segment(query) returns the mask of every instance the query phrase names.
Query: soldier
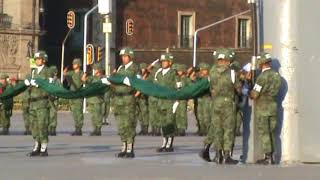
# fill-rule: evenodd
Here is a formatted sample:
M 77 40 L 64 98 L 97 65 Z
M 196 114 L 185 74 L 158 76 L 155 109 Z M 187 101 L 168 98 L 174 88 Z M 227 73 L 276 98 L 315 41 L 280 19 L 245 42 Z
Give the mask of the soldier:
M 108 119 L 110 112 L 110 98 L 111 96 L 110 91 L 107 91 L 104 96 L 103 111 L 103 123 L 101 124 L 105 125 L 109 125 L 110 124 L 108 120 Z
M 148 98 L 148 103 L 149 119 L 151 127 L 151 132 L 152 136 L 161 136 L 161 125 L 159 119 L 158 121 L 159 116 L 158 107 L 157 108 L 158 98 L 150 96 Z M 149 81 L 153 82 L 154 80 L 155 73 L 159 70 L 160 66 L 159 64 L 155 63 L 155 64 L 148 67 L 150 74 L 147 79 Z
M 54 136 L 56 136 L 57 120 L 58 102 L 58 97 L 50 95 L 49 96 L 49 124 L 48 129 L 49 135 Z M 51 83 L 57 84 L 55 85 L 61 86 L 61 84 L 57 76 L 58 71 L 56 66 L 52 66 L 48 69 L 51 71 L 51 75 L 53 76 L 53 82 Z
M 137 134 L 140 135 L 147 135 L 148 133 L 149 123 L 148 104 L 148 98 L 146 95 L 142 94 L 141 94 L 137 97 L 136 102 L 137 100 L 136 116 L 139 118 L 140 122 L 141 131 Z M 138 77 L 142 79 L 146 79 L 147 68 L 147 64 L 145 63 L 141 63 L 139 67 L 140 71 L 138 74 Z
M 267 53 L 264 53 L 257 57 L 259 66 L 262 72 L 258 77 L 253 89 L 250 94 L 250 97 L 256 101 L 255 112 L 256 121 L 258 129 L 259 138 L 261 142 L 262 146 L 262 150 L 265 157 L 261 159 L 255 163 L 265 165 L 274 164 L 273 154 L 275 149 L 275 133 L 277 122 L 278 110 L 277 103 L 276 99 L 280 90 L 281 84 L 281 78 L 279 74 L 272 69 L 272 62 L 271 55 Z
M 113 104 L 114 108 L 114 112 L 115 118 L 118 124 L 118 133 L 120 136 L 123 146 L 121 151 L 115 155 L 120 158 L 135 158 L 134 149 L 134 144 L 136 133 L 136 121 L 135 117 L 136 109 L 136 100 L 135 96 L 137 96 L 140 94 L 135 93 L 134 89 L 131 86 L 129 79 L 125 77 L 124 84 L 118 85 L 113 86 L 114 100 Z M 128 47 L 121 49 L 120 54 L 122 62 L 122 65 L 117 69 L 116 74 L 121 75 L 128 77 L 135 77 L 138 73 L 138 66 L 133 62 L 134 58 L 134 50 Z
M 23 92 L 21 97 L 22 99 L 22 112 L 25 128 L 24 136 L 25 135 L 31 135 L 31 124 L 29 116 L 30 116 L 29 110 L 30 108 L 29 104 L 30 102 L 30 88 L 29 88 Z M 31 79 L 31 76 L 29 75 L 25 77 L 27 78 L 25 79 Z
M 98 96 L 93 96 L 87 99 L 88 105 L 88 110 L 91 114 L 92 117 L 91 118 L 92 122 L 93 130 L 90 134 L 90 136 L 101 136 L 101 132 L 103 115 L 103 107 L 104 97 L 100 95 L 96 95 Z M 84 74 L 81 80 L 90 86 L 90 83 L 93 83 L 100 82 L 103 75 L 103 69 L 101 65 L 99 64 L 95 64 L 94 63 L 93 68 L 94 75 L 88 77 L 87 74 Z
M 81 69 L 82 64 L 80 59 L 76 58 L 77 59 L 74 59 L 72 63 L 73 65 L 73 70 L 68 72 L 67 68 L 64 69 L 64 75 L 67 81 L 70 85 L 70 90 L 72 91 L 76 91 L 80 89 L 83 85 L 83 83 L 81 79 L 83 75 L 83 71 Z M 70 109 L 72 113 L 75 124 L 75 130 L 72 134 L 72 136 L 82 136 L 82 129 L 84 120 L 83 111 L 83 98 L 77 98 L 79 99 L 75 99 L 69 100 L 70 108 Z
M 2 125 L 3 129 L 1 133 L 1 135 L 9 135 L 10 122 L 10 118 L 12 114 L 13 100 L 13 98 L 7 98 L 9 99 L 4 99 L 0 101 L 0 121 Z M 0 77 L 0 83 L 1 91 L 4 92 L 8 87 L 9 89 L 11 85 L 9 84 L 8 79 L 9 76 L 5 74 L 1 74 Z
M 234 56 L 233 51 L 225 49 L 221 49 L 214 53 L 218 60 L 217 65 L 213 66 L 210 71 L 210 88 L 212 99 L 212 108 L 213 112 L 212 121 L 212 125 L 214 125 L 210 127 L 206 140 L 205 138 L 204 149 L 200 153 L 200 157 L 207 161 L 211 161 L 209 153 L 210 146 L 214 141 L 216 153 L 214 160 L 217 164 L 237 164 L 239 161 L 232 159 L 231 154 L 234 143 L 235 133 L 235 126 L 236 122 L 235 115 L 235 100 L 236 92 L 241 93 L 241 84 L 238 79 L 237 75 L 230 67 L 230 63 L 232 63 Z
M 177 110 L 177 111 L 175 114 L 175 118 L 177 135 L 180 136 L 184 136 L 186 135 L 186 131 L 188 127 L 187 110 L 187 105 L 188 101 L 186 100 L 179 100 L 179 104 Z M 187 68 L 186 65 L 182 64 L 178 64 L 176 70 L 177 72 L 176 89 L 179 89 L 178 90 L 186 86 L 190 83 L 188 78 L 186 76 L 186 72 Z
M 38 79 L 43 79 L 47 80 L 51 83 L 53 80 L 50 70 L 45 65 L 46 60 L 47 62 L 48 57 L 45 51 L 38 51 L 34 56 L 36 63 L 36 68 L 32 72 L 32 79 L 29 81 L 27 78 L 24 83 L 31 88 L 30 99 L 30 119 L 32 126 L 32 135 L 35 141 L 35 144 L 33 149 L 29 156 L 48 156 L 47 146 L 48 144 L 48 119 L 49 121 L 48 112 L 48 106 L 49 102 L 48 101 L 49 95 L 43 90 L 39 88 L 37 83 L 35 79 L 40 78 Z
M 161 123 L 162 134 L 163 138 L 163 143 L 161 147 L 157 148 L 157 152 L 173 152 L 174 150 L 173 146 L 175 131 L 174 113 L 176 112 L 178 104 L 179 104 L 178 101 L 169 100 L 165 99 L 158 99 L 159 122 Z M 172 66 L 174 57 L 171 53 L 167 52 L 168 53 L 162 54 L 160 59 L 162 68 L 159 69 L 155 74 L 154 79 L 154 83 L 174 89 L 176 86 L 176 72 L 171 68 Z
M 199 97 L 197 99 L 197 105 L 196 109 L 197 113 L 197 117 L 199 122 L 199 134 L 200 136 L 204 136 L 207 135 L 209 128 L 210 125 L 212 125 L 211 120 L 211 95 L 209 90 L 203 94 Z M 199 66 L 199 70 L 200 70 L 198 79 L 204 78 L 208 79 L 209 77 L 209 72 L 210 68 L 209 64 L 204 63 L 200 63 Z

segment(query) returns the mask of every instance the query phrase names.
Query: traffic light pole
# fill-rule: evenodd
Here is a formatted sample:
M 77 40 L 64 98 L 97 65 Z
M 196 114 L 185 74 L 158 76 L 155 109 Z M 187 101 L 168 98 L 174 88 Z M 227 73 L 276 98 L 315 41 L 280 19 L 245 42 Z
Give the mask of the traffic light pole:
M 84 19 L 84 35 L 83 52 L 83 72 L 86 73 L 87 71 L 87 59 L 86 55 L 87 41 L 87 34 L 88 20 L 88 16 L 96 10 L 98 9 L 98 5 L 96 5 L 86 13 Z M 86 107 L 87 103 L 86 102 L 86 98 L 84 99 L 83 108 L 83 113 L 86 113 Z
M 64 77 L 64 61 L 65 49 L 65 45 L 66 41 L 68 38 L 72 30 L 73 29 L 69 29 L 69 30 L 66 36 L 63 41 L 62 45 L 62 49 L 61 62 L 61 83 L 63 83 Z
M 110 33 L 111 32 L 107 31 L 105 33 L 105 72 L 106 76 L 109 76 L 110 74 Z M 109 15 L 106 15 L 105 18 L 105 24 L 109 24 L 110 20 Z

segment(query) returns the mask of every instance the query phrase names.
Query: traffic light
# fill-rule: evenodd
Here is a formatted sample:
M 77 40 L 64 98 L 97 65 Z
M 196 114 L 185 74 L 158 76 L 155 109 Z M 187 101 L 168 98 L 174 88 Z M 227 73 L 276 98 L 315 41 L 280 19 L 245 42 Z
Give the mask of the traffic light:
M 67 25 L 69 29 L 73 29 L 75 26 L 75 15 L 74 11 L 69 11 L 67 14 Z
M 104 52 L 104 48 L 100 47 L 98 47 L 97 50 L 97 61 L 99 62 L 103 60 Z
M 92 44 L 88 44 L 87 47 L 87 65 L 92 65 L 94 62 L 94 48 Z
M 126 22 L 126 34 L 129 35 L 133 35 L 134 29 L 134 21 L 132 19 L 128 19 Z

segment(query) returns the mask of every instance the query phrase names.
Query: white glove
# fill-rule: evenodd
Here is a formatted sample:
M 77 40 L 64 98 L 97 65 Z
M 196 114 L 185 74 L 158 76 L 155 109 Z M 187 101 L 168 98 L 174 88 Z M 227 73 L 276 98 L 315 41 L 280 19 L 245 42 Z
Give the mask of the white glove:
M 150 64 L 153 66 L 159 62 L 161 60 L 158 59 L 154 61 Z
M 171 111 L 175 114 L 179 104 L 179 101 L 175 101 L 175 104 L 174 102 L 172 109 L 173 107 L 173 111 Z
M 38 87 L 38 83 L 37 85 L 36 80 L 32 79 L 30 82 L 31 85 L 35 87 Z
M 101 80 L 103 84 L 110 85 L 112 84 L 107 80 L 109 79 L 106 78 L 102 78 Z
M 176 84 L 177 88 L 182 88 L 182 82 L 177 82 Z
M 25 78 L 24 83 L 26 86 L 30 86 L 31 85 L 28 79 L 26 79 Z
M 53 83 L 54 79 L 53 78 L 49 78 L 49 82 L 50 84 Z
M 139 74 L 136 75 L 137 79 L 142 79 L 142 76 Z
M 132 86 L 131 85 L 130 81 L 128 77 L 125 77 L 123 81 L 123 85 L 124 84 L 128 86 Z

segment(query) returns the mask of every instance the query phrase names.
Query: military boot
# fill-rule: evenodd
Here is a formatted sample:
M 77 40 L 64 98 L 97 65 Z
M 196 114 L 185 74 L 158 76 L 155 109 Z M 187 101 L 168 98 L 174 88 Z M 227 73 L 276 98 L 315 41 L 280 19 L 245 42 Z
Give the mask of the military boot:
M 169 137 L 167 143 L 165 150 L 165 152 L 173 152 L 174 150 L 173 146 L 174 138 L 175 137 Z
M 27 155 L 31 157 L 35 156 L 39 156 L 40 154 L 40 150 L 41 146 L 40 148 L 40 143 L 36 141 L 33 148 L 32 152 L 31 152 Z
M 48 156 L 47 145 L 47 143 L 42 143 L 41 145 L 40 152 L 39 156 L 44 157 Z
M 161 147 L 156 149 L 157 152 L 164 152 L 168 141 L 168 138 L 164 137 L 163 138 L 163 143 Z
M 222 164 L 223 162 L 223 151 L 221 150 L 216 149 L 216 153 L 214 158 L 213 161 L 214 162 L 218 164 Z
M 240 161 L 232 159 L 231 154 L 231 152 L 229 151 L 225 151 L 224 154 L 224 164 L 231 165 L 239 164 L 237 163 Z
M 211 162 L 210 155 L 210 151 L 209 153 L 211 144 L 205 144 L 203 149 L 200 151 L 199 156 L 204 160 L 208 162 Z
M 129 144 L 127 145 L 127 149 L 126 153 L 125 158 L 134 158 L 135 157 L 134 150 L 134 143 Z
M 127 147 L 127 143 L 125 142 L 123 142 L 123 144 L 121 152 L 118 153 L 117 152 L 116 157 L 121 158 L 125 157 L 126 155 Z
M 257 161 L 256 164 L 262 165 L 266 165 L 275 164 L 272 153 L 267 153 L 263 156 L 266 156 L 264 158 Z

